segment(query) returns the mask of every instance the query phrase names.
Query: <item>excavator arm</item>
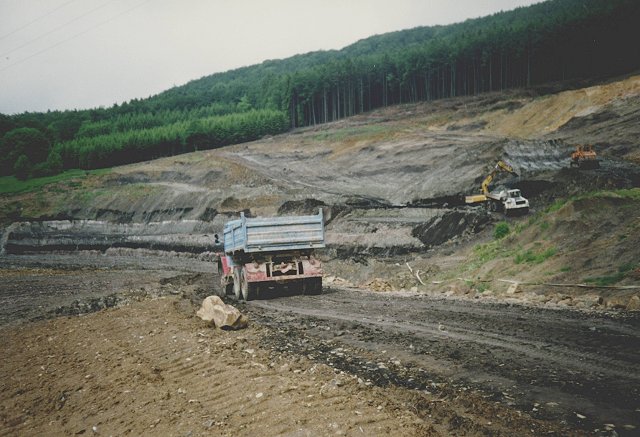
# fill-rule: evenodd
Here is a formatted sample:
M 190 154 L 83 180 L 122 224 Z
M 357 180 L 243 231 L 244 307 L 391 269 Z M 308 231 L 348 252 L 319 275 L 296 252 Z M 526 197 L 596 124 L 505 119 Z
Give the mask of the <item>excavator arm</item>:
M 466 203 L 473 203 L 486 201 L 486 195 L 489 194 L 489 186 L 498 173 L 505 172 L 518 176 L 513 167 L 509 164 L 503 160 L 499 160 L 496 164 L 491 172 L 484 179 L 481 184 L 481 193 L 483 194 L 468 196 L 466 198 Z
M 483 181 L 481 185 L 481 192 L 486 196 L 489 192 L 489 186 L 495 177 L 499 172 L 505 172 L 510 173 L 516 176 L 518 176 L 511 165 L 506 162 L 500 159 L 496 164 L 494 168 L 491 172 Z

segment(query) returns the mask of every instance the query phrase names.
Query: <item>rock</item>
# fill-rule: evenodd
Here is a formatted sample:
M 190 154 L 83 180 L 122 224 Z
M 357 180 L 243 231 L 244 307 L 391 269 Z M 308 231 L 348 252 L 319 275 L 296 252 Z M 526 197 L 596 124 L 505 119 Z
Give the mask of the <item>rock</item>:
M 393 287 L 389 282 L 384 280 L 384 279 L 379 278 L 375 278 L 368 283 L 364 286 L 373 291 L 385 292 L 388 291 L 393 291 Z
M 606 308 L 617 309 L 626 309 L 630 301 L 629 296 L 611 296 L 606 299 L 605 304 Z
M 220 297 L 216 296 L 207 296 L 204 300 L 201 307 L 196 313 L 198 317 L 207 322 L 213 323 L 215 327 L 226 329 L 241 329 L 247 327 L 248 320 L 239 310 L 232 306 L 224 303 Z
M 565 298 L 558 301 L 557 303 L 560 305 L 570 306 L 574 305 L 573 299 L 570 297 L 565 297 Z
M 602 304 L 604 300 L 600 295 L 596 294 L 584 294 L 586 295 L 577 296 L 573 297 L 574 301 L 577 306 L 584 308 L 592 308 Z
M 631 297 L 626 307 L 627 310 L 634 311 L 640 311 L 640 298 L 638 295 L 634 295 L 636 296 Z

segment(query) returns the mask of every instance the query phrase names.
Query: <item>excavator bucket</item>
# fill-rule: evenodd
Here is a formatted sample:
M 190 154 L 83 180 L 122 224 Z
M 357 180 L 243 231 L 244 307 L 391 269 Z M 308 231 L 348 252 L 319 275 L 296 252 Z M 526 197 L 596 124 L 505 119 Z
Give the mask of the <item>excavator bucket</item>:
M 483 194 L 478 194 L 474 195 L 470 195 L 465 197 L 465 203 L 470 204 L 474 203 L 478 203 L 487 201 L 487 197 Z

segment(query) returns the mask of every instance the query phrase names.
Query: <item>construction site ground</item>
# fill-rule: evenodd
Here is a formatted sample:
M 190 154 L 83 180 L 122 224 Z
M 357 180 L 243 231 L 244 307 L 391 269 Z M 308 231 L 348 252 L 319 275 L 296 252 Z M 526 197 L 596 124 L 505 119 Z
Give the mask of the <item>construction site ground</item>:
M 159 159 L 61 180 L 38 189 L 0 196 L 0 347 L 4 354 L 0 367 L 0 435 L 276 435 L 299 436 L 332 435 L 505 435 L 573 435 L 634 436 L 640 430 L 640 75 L 635 74 L 599 83 L 567 84 L 395 106 L 245 144 Z M 207 326 L 194 315 L 203 298 L 216 292 L 215 236 L 232 217 L 315 213 L 324 209 L 327 248 L 317 252 L 325 269 L 324 288 L 320 296 L 301 296 L 295 288 L 236 305 L 251 321 L 246 330 L 226 331 Z M 505 159 L 517 169 L 519 177 L 500 175 L 495 184 L 521 189 L 532 205 L 528 216 L 511 217 L 464 204 L 464 195 L 473 194 L 498 159 Z M 589 170 L 570 168 L 569 154 L 580 143 L 594 144 L 601 167 Z
M 135 269 L 129 260 L 86 254 L 81 257 L 54 254 L 48 259 L 29 257 L 6 257 L 2 264 L 4 274 L 19 273 L 11 288 L 23 301 L 12 308 L 13 299 L 3 299 L 1 344 L 3 352 L 0 412 L 3 434 L 12 435 L 303 435 L 580 435 L 585 433 L 633 435 L 639 425 L 640 313 L 590 312 L 501 303 L 491 300 L 428 296 L 416 293 L 381 292 L 337 286 L 326 287 L 320 296 L 304 296 L 283 291 L 270 298 L 236 304 L 251 320 L 249 329 L 238 331 L 214 330 L 193 315 L 217 278 L 202 263 L 167 271 L 164 259 L 147 258 Z M 116 277 L 130 278 L 116 290 L 94 293 Z M 52 280 L 66 283 L 65 291 L 51 288 Z

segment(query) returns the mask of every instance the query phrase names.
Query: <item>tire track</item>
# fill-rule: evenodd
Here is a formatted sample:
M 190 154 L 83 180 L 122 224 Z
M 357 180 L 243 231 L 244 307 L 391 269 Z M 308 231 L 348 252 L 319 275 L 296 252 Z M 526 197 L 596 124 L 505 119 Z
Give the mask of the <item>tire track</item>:
M 423 296 L 391 296 L 371 292 L 333 289 L 318 297 L 301 296 L 250 302 L 246 307 L 264 324 L 280 329 L 288 326 L 313 341 L 356 346 L 378 356 L 377 362 L 388 362 L 390 354 L 448 378 L 464 382 L 471 380 L 482 390 L 508 404 L 530 409 L 542 403 L 574 402 L 557 412 L 564 420 L 576 422 L 574 411 L 579 410 L 601 423 L 626 423 L 640 428 L 634 400 L 640 397 L 640 374 L 636 371 L 640 358 L 640 318 L 637 314 L 618 318 L 608 314 L 553 310 L 501 304 L 427 298 Z M 315 357 L 322 362 L 335 362 L 331 355 L 319 354 Z M 391 374 L 392 380 L 403 381 L 403 376 Z M 413 382 L 404 380 L 403 385 L 412 386 Z M 342 365 L 354 367 L 343 360 Z M 387 370 L 373 370 L 379 373 Z

